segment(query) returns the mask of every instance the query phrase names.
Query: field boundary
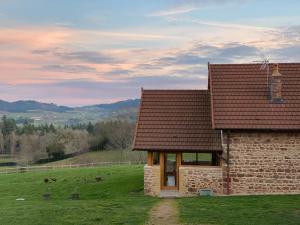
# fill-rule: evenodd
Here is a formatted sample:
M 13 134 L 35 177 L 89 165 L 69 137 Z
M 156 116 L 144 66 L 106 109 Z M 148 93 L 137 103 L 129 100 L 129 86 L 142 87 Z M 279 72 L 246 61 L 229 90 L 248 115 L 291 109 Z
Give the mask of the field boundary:
M 140 161 L 131 161 L 123 162 L 119 161 L 121 162 L 98 162 L 94 163 L 76 164 L 54 165 L 53 166 L 49 165 L 39 166 L 20 166 L 12 167 L 0 168 L 0 174 L 11 174 L 18 173 L 33 172 L 38 171 L 36 172 L 42 171 L 56 169 L 76 168 L 80 168 L 97 167 L 113 166 L 120 165 L 137 165 L 146 164 L 146 162 Z

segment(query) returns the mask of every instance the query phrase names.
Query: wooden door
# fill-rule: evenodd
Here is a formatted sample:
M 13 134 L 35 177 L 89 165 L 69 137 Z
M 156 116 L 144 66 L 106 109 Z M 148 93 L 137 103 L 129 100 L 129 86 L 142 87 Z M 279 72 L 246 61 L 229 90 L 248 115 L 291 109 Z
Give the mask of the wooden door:
M 161 189 L 164 190 L 178 190 L 179 184 L 179 170 L 180 158 L 180 154 L 178 153 L 161 153 L 160 158 L 161 178 Z

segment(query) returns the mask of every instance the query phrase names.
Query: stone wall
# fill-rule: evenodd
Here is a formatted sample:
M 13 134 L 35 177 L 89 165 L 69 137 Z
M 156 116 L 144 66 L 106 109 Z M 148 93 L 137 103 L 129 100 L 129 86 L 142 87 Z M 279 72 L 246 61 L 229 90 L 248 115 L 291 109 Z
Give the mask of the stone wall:
M 238 195 L 259 194 L 300 194 L 300 132 L 296 133 L 291 132 L 241 131 L 231 131 L 230 138 L 230 194 Z M 179 166 L 179 192 L 180 196 L 191 196 L 196 195 L 199 189 L 212 189 L 215 195 L 227 194 L 226 169 L 226 162 L 222 162 L 222 166 L 218 167 L 198 166 Z M 144 190 L 146 195 L 156 196 L 160 195 L 160 165 L 150 166 L 146 165 L 144 169 Z M 224 132 L 223 137 L 223 158 L 226 158 L 226 135 Z
M 160 167 L 159 165 L 151 166 L 145 165 L 144 170 L 144 191 L 145 195 L 154 196 L 159 196 L 160 192 Z
M 192 196 L 197 194 L 200 189 L 209 189 L 213 190 L 214 195 L 218 195 L 223 194 L 223 190 L 222 167 L 198 166 L 182 166 L 180 167 L 179 168 L 179 192 L 181 196 Z
M 300 133 L 274 132 L 252 132 L 232 131 L 230 135 L 230 174 L 231 180 L 230 184 L 231 194 L 300 194 Z M 224 157 L 226 157 L 226 137 L 223 141 L 224 147 Z M 226 165 L 224 162 L 223 170 L 223 174 L 226 179 Z M 224 178 L 224 188 L 226 189 L 226 182 Z

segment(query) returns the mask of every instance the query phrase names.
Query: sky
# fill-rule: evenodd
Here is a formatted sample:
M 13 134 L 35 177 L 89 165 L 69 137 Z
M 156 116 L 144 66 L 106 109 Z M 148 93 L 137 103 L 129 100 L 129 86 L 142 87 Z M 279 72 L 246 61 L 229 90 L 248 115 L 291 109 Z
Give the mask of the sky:
M 0 0 L 0 99 L 8 101 L 25 100 L 34 100 L 62 105 L 77 106 L 105 103 L 140 97 L 141 87 L 148 89 L 205 89 L 207 85 L 207 63 L 250 63 L 267 59 L 271 62 L 300 62 L 300 1 L 296 0 L 176 0 L 9 0 Z

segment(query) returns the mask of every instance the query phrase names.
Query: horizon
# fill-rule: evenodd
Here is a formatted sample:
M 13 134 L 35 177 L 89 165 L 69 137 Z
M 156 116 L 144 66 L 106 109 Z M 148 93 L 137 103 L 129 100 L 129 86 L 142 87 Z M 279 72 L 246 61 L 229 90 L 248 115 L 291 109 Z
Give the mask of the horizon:
M 139 99 L 141 86 L 147 89 L 203 89 L 207 87 L 207 63 L 252 63 L 266 58 L 272 62 L 300 62 L 300 2 L 295 0 L 280 1 L 262 0 L 188 0 L 140 1 L 136 0 L 112 1 L 104 0 L 100 1 L 92 0 L 88 2 L 77 0 L 72 1 L 72 4 L 67 1 L 27 0 L 12 0 L 10 1 L 0 1 L 0 43 L 1 58 L 0 65 L 1 74 L 0 88 L 1 100 L 12 102 L 26 99 L 72 107 L 77 107 L 98 104 L 112 103 L 129 99 Z
M 14 101 L 9 101 L 2 99 L 0 99 L 0 101 L 3 101 L 9 103 L 26 102 L 27 102 L 31 101 L 43 104 L 53 104 L 60 107 L 60 106 L 65 107 L 74 108 L 81 107 L 85 107 L 97 105 L 114 104 L 116 103 L 128 101 L 140 100 L 140 98 L 127 98 L 129 99 L 125 99 L 112 102 L 106 102 L 108 103 L 102 102 L 90 105 L 78 105 L 74 106 L 70 105 L 64 105 L 58 104 L 54 102 L 44 102 L 31 99 L 21 99 Z

